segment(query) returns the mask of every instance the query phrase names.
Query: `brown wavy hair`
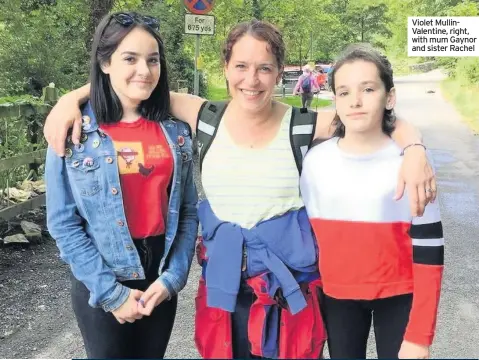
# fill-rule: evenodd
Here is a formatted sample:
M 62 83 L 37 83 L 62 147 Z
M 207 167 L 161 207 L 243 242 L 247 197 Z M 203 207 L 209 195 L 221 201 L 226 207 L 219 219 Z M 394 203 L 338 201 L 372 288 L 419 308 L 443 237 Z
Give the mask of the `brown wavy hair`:
M 250 35 L 258 40 L 267 42 L 276 60 L 279 71 L 282 72 L 284 66 L 285 54 L 285 44 L 281 32 L 273 25 L 267 22 L 254 19 L 250 21 L 239 23 L 229 33 L 222 49 L 222 56 L 225 64 L 228 64 L 231 58 L 233 47 L 239 39 L 246 35 Z
M 335 73 L 345 64 L 360 60 L 370 62 L 376 65 L 381 79 L 385 87 L 387 94 L 394 87 L 392 66 L 387 57 L 381 54 L 371 46 L 366 44 L 354 44 L 347 47 L 338 58 L 333 68 L 331 78 L 331 87 L 334 94 L 336 95 L 335 84 Z M 382 129 L 385 134 L 391 135 L 395 128 L 396 121 L 396 117 L 393 109 L 384 109 L 384 114 L 382 122 Z M 332 136 L 340 137 L 344 137 L 345 133 L 345 127 L 336 112 L 336 115 L 331 124 L 337 128 Z

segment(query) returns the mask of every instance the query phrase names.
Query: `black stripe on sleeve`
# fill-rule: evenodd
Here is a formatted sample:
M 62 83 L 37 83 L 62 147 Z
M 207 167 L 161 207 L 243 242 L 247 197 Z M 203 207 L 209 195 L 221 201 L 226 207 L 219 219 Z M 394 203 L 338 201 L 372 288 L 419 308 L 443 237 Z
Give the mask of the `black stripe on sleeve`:
M 412 224 L 410 229 L 409 234 L 411 238 L 420 239 L 428 239 L 443 238 L 443 229 L 441 221 L 432 223 L 416 225 Z
M 444 265 L 444 246 L 419 246 L 415 245 L 413 248 L 413 261 L 415 264 L 434 265 Z

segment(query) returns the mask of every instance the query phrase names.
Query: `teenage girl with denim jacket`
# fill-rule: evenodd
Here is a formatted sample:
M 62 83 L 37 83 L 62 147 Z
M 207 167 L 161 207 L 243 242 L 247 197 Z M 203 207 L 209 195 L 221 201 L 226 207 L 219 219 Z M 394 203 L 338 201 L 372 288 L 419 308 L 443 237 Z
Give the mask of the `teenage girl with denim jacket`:
M 92 47 L 91 84 L 91 100 L 82 108 L 82 130 L 80 144 L 74 145 L 68 137 L 64 158 L 58 157 L 49 147 L 46 164 L 47 202 L 47 218 L 49 231 L 59 247 L 62 259 L 68 263 L 72 271 L 72 304 L 89 358 L 160 358 L 164 356 L 175 318 L 178 292 L 185 286 L 193 255 L 198 223 L 196 211 L 197 195 L 192 175 L 192 149 L 191 132 L 188 125 L 168 118 L 169 98 L 167 71 L 163 44 L 158 32 L 158 20 L 133 13 L 116 13 L 104 17 L 96 31 Z

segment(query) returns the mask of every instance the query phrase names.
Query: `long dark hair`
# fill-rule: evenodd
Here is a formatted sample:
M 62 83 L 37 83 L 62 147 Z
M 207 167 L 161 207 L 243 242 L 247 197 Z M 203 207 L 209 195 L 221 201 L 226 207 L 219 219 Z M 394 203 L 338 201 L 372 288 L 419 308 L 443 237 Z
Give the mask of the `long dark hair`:
M 366 44 L 354 44 L 347 47 L 344 51 L 338 58 L 332 70 L 331 83 L 331 87 L 334 94 L 336 95 L 335 84 L 335 74 L 344 64 L 353 62 L 357 60 L 362 60 L 375 64 L 379 72 L 380 77 L 385 87 L 387 94 L 394 87 L 392 66 L 387 57 L 382 55 L 372 47 Z M 382 123 L 382 130 L 387 136 L 391 135 L 395 128 L 396 118 L 393 109 L 384 109 L 384 113 Z M 333 136 L 344 137 L 345 133 L 345 127 L 337 114 L 331 124 L 337 126 Z
M 160 59 L 161 75 L 158 83 L 148 99 L 141 102 L 138 108 L 139 113 L 145 118 L 155 121 L 160 121 L 166 118 L 169 110 L 170 100 L 166 60 L 163 42 L 159 34 L 152 28 L 143 22 L 139 14 L 132 12 L 127 13 L 122 13 L 130 16 L 135 21 L 129 25 L 125 25 L 115 20 L 114 16 L 120 13 L 115 13 L 107 15 L 103 18 L 96 29 L 93 41 L 91 55 L 91 63 L 90 80 L 91 84 L 90 99 L 95 116 L 99 124 L 106 123 L 115 123 L 120 121 L 123 116 L 123 109 L 120 100 L 112 87 L 109 76 L 102 71 L 101 66 L 110 62 L 112 54 L 115 52 L 121 42 L 134 28 L 139 27 L 147 32 L 154 37 L 158 44 Z

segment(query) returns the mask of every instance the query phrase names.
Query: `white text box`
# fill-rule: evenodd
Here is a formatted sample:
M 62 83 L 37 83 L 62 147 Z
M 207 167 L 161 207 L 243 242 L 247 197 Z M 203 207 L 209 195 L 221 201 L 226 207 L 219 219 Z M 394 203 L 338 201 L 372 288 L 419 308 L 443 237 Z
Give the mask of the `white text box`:
M 459 57 L 472 56 L 479 56 L 479 17 L 445 17 L 408 17 L 408 56 L 434 56 L 438 57 L 443 56 Z
M 185 34 L 213 35 L 215 30 L 215 17 L 210 15 L 205 15 L 185 14 Z

